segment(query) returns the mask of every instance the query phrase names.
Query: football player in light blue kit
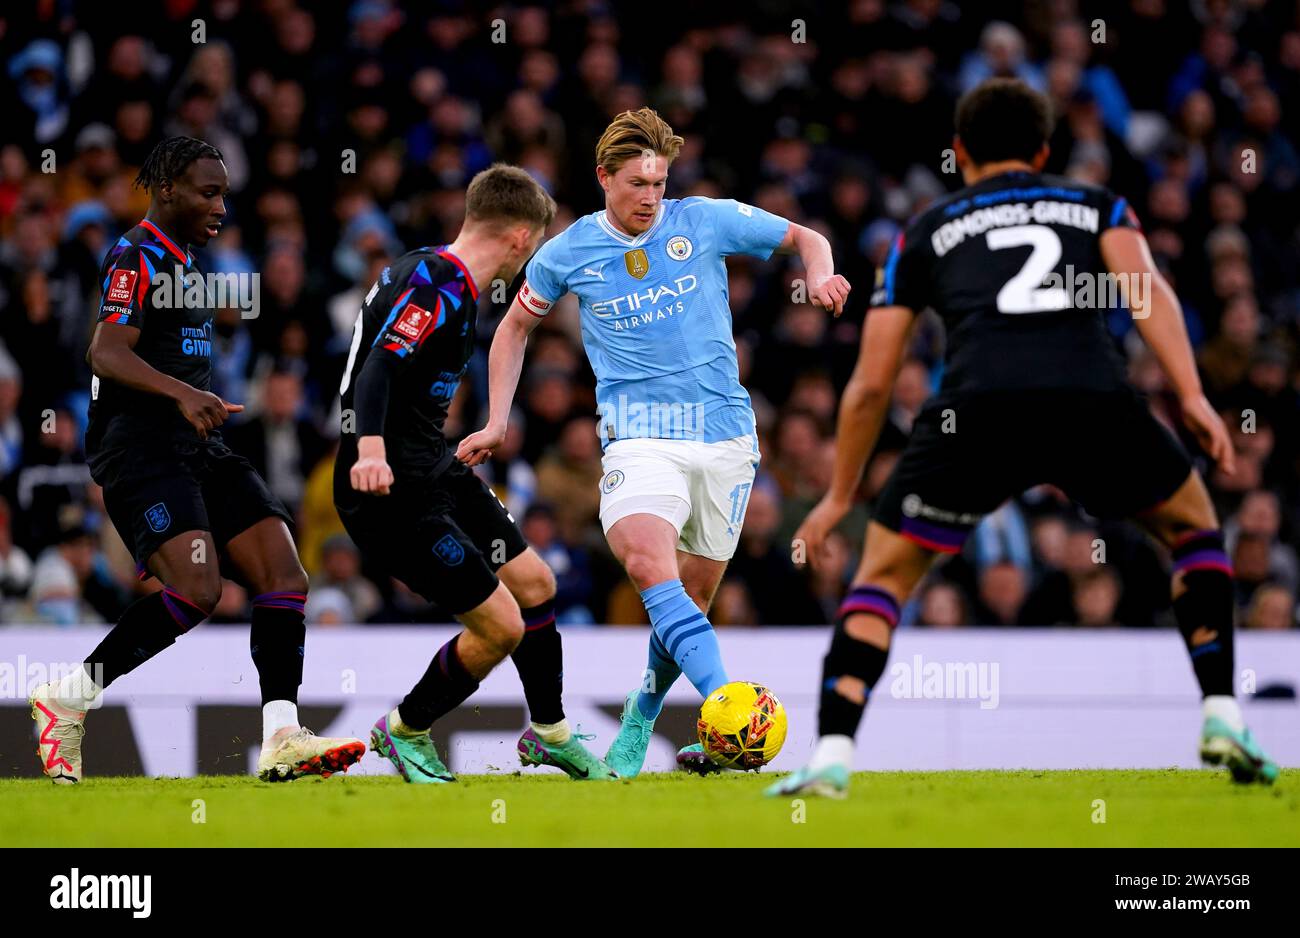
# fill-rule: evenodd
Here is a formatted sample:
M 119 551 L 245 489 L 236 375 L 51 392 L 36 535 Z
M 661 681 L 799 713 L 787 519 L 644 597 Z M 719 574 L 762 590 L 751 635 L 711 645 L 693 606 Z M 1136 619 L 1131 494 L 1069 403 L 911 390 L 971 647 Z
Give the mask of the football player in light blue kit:
M 606 194 L 606 210 L 584 217 L 544 245 L 526 267 L 526 282 L 497 330 L 489 356 L 489 417 L 487 427 L 463 439 L 456 455 L 471 466 L 483 462 L 503 440 L 529 334 L 567 292 L 579 296 L 584 346 L 597 379 L 598 430 L 604 450 L 600 516 L 610 547 L 641 595 L 651 621 L 649 664 L 643 686 L 627 696 L 619 732 L 605 758 L 623 778 L 639 774 L 665 694 L 683 672 L 703 698 L 728 681 L 715 633 L 706 615 L 737 542 L 759 458 L 751 399 L 739 381 L 724 256 L 741 253 L 765 259 L 776 253 L 798 253 L 805 267 L 810 301 L 839 315 L 850 288 L 835 272 L 830 245 L 819 233 L 741 202 L 705 198 L 663 199 L 668 167 L 684 142 L 651 108 L 618 115 L 597 144 L 597 179 Z M 679 752 L 678 763 L 701 772 L 713 767 L 696 744 Z

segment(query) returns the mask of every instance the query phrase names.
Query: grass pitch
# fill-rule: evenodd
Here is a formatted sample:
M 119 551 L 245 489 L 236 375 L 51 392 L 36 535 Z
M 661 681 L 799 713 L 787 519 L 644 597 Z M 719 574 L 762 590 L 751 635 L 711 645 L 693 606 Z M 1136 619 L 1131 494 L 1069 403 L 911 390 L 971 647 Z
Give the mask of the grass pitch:
M 1109 771 L 857 772 L 847 801 L 764 799 L 761 790 L 776 777 L 771 773 L 698 778 L 681 774 L 648 775 L 624 782 L 578 784 L 556 774 L 464 775 L 455 785 L 415 787 L 390 776 L 312 778 L 271 786 L 250 777 L 221 776 L 182 779 L 90 778 L 77 787 L 55 787 L 44 779 L 0 780 L 0 845 L 19 846 L 747 846 L 1294 846 L 1300 843 L 1300 770 L 1286 770 L 1273 788 L 1233 786 L 1224 773 L 1192 770 Z

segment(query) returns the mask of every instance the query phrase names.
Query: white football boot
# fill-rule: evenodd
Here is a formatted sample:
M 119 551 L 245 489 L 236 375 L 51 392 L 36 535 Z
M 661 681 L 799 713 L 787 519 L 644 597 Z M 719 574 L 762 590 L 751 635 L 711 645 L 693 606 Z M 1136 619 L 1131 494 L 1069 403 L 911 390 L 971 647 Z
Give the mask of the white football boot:
M 38 754 L 44 774 L 57 784 L 77 784 L 82 778 L 82 762 L 81 745 L 85 730 L 84 723 L 86 712 L 71 709 L 58 702 L 55 696 L 55 685 L 50 681 L 35 688 L 29 698 L 32 716 L 35 721 L 38 740 Z
M 366 744 L 359 739 L 320 737 L 305 728 L 284 727 L 264 742 L 258 761 L 257 776 L 264 781 L 288 781 L 308 775 L 319 775 L 325 779 L 335 772 L 345 771 L 363 757 L 366 751 Z

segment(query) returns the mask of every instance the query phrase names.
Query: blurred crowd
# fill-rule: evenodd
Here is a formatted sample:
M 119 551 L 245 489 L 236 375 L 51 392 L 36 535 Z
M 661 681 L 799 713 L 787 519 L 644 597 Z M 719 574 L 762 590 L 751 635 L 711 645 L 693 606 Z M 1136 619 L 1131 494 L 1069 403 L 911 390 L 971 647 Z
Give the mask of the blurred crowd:
M 166 134 L 197 135 L 221 149 L 231 178 L 226 229 L 199 256 L 204 271 L 261 273 L 260 316 L 218 310 L 214 339 L 215 391 L 249 408 L 225 428 L 228 443 L 255 464 L 296 516 L 314 623 L 445 621 L 447 617 L 374 569 L 344 534 L 330 502 L 339 382 L 360 300 L 384 265 L 408 249 L 455 238 L 468 179 L 497 159 L 525 166 L 561 204 L 552 234 L 602 204 L 593 176 L 594 143 L 613 114 L 651 104 L 686 138 L 667 194 L 737 197 L 825 232 L 855 292 L 840 321 L 792 298 L 797 261 L 730 259 L 730 295 L 741 375 L 754 400 L 764 457 L 735 557 L 712 614 L 718 624 L 825 624 L 855 568 L 873 501 L 939 377 L 943 330 L 927 315 L 900 374 L 886 430 L 864 476 L 861 502 L 830 541 L 831 561 L 817 572 L 794 565 L 789 538 L 830 480 L 837 399 L 853 365 L 874 271 L 906 218 L 961 183 L 945 159 L 956 97 L 989 75 L 1016 75 L 1050 96 L 1059 114 L 1048 171 L 1110 186 L 1130 199 L 1183 306 L 1208 392 L 1237 436 L 1237 474 L 1208 473 L 1237 573 L 1239 622 L 1252 629 L 1295 628 L 1300 512 L 1300 6 L 1298 0 L 980 0 L 847 0 L 833 5 L 757 0 L 695 4 L 683 17 L 603 0 L 561 0 L 547 5 L 379 0 L 143 0 L 130 6 L 45 0 L 1 10 L 0 289 L 0 622 L 111 622 L 142 585 L 106 516 L 81 454 L 90 379 L 84 356 L 98 295 L 97 268 L 108 246 L 144 215 L 149 199 L 131 183 L 147 151 Z M 1098 523 L 1043 487 L 1005 505 L 980 526 L 961 554 L 936 569 L 905 613 L 906 625 L 1154 625 L 1169 622 L 1167 560 L 1131 526 Z M 645 622 L 642 606 L 606 549 L 597 519 L 600 450 L 595 433 L 593 379 L 582 351 L 572 296 L 534 334 L 507 441 L 483 471 L 557 575 L 561 623 Z M 504 304 L 484 301 L 478 351 L 447 421 L 451 438 L 478 427 L 485 415 L 487 346 Z M 1109 323 L 1155 413 L 1178 429 L 1177 401 L 1122 310 Z M 228 583 L 216 621 L 247 621 L 247 594 Z

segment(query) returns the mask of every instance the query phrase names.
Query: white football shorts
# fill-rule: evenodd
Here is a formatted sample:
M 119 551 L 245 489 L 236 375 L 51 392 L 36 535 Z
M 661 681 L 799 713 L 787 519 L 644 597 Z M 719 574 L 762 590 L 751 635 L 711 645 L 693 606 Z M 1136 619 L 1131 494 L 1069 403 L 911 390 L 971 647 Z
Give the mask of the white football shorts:
M 619 519 L 642 512 L 666 519 L 679 533 L 679 550 L 719 561 L 729 561 L 735 551 L 760 456 L 754 436 L 747 435 L 711 444 L 692 440 L 628 438 L 612 442 L 605 450 L 602 461 L 604 473 L 601 483 L 600 521 L 606 534 Z

